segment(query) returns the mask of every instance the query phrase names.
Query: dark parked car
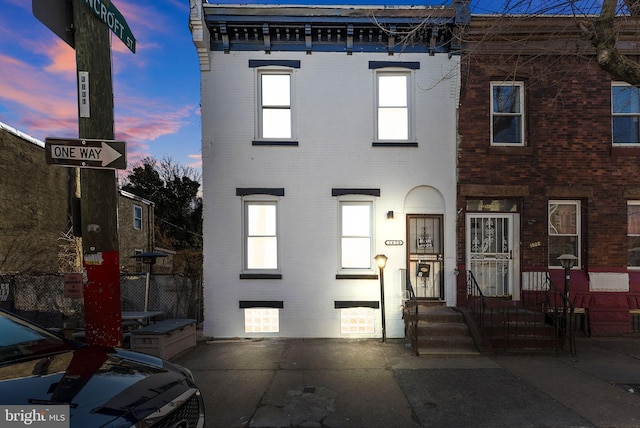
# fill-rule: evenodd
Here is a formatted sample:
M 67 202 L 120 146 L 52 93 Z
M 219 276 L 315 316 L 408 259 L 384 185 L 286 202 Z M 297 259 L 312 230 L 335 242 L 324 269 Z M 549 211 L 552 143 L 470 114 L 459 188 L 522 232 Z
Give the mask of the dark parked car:
M 188 369 L 149 355 L 107 347 L 91 346 L 64 339 L 64 337 L 0 309 L 0 410 L 0 426 L 5 421 L 2 417 L 31 417 L 31 408 L 46 406 L 64 406 L 55 408 L 68 409 L 69 427 L 123 427 L 188 428 L 204 426 L 204 407 L 202 397 Z

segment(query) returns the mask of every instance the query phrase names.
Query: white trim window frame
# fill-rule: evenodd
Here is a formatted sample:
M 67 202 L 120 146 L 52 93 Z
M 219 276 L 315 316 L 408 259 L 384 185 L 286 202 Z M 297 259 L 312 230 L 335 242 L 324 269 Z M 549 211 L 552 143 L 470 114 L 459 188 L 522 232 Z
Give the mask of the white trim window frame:
M 574 268 L 578 269 L 581 265 L 581 202 L 578 200 L 548 200 L 548 263 L 550 268 L 561 268 L 561 263 L 557 258 L 563 254 L 571 254 L 577 257 Z
M 375 120 L 375 141 L 406 143 L 414 140 L 414 122 L 413 117 L 414 111 L 412 91 L 414 78 L 413 72 L 405 69 L 395 69 L 386 68 L 375 72 L 375 101 L 376 105 Z
M 632 201 L 628 201 L 627 204 L 627 263 L 628 268 L 635 270 L 640 269 L 640 200 L 636 200 Z
M 134 230 L 142 230 L 143 218 L 143 210 L 141 206 L 137 205 L 133 205 L 133 226 Z
M 612 145 L 620 147 L 640 147 L 640 88 L 621 82 L 612 82 L 611 87 L 612 129 Z
M 256 199 L 252 198 L 243 200 L 243 272 L 248 273 L 278 273 L 280 268 L 279 255 L 279 246 L 278 203 L 277 199 Z
M 374 233 L 374 203 L 370 200 L 350 200 L 339 200 L 339 231 L 338 254 L 339 272 L 352 274 L 363 273 L 370 273 L 373 271 Z
M 289 69 L 272 69 L 261 69 L 257 71 L 257 127 L 256 132 L 258 140 L 293 140 L 295 133 L 294 129 L 293 82 L 293 70 Z
M 491 118 L 491 146 L 498 146 L 519 147 L 525 145 L 525 105 L 524 82 L 518 81 L 492 81 L 490 84 L 491 89 L 490 98 L 491 104 L 490 108 Z

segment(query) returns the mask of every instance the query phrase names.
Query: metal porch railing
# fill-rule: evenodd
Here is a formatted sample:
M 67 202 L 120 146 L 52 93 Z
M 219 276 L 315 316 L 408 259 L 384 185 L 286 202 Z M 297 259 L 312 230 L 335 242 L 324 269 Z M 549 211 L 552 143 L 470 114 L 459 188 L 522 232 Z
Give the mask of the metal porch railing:
M 416 295 L 410 280 L 404 271 L 405 292 L 405 296 L 403 310 L 403 318 L 405 326 L 405 338 L 410 342 L 412 351 L 417 355 L 419 355 L 418 344 L 418 337 L 419 307 Z
M 575 308 L 568 297 L 550 278 L 547 272 L 535 272 L 527 275 L 527 281 L 523 281 L 521 301 L 507 301 L 500 299 L 492 299 L 484 295 L 472 272 L 467 270 L 467 310 L 482 336 L 483 345 L 488 345 L 497 351 L 537 351 L 551 348 L 557 352 L 569 350 L 572 356 L 576 354 L 574 329 L 572 323 Z

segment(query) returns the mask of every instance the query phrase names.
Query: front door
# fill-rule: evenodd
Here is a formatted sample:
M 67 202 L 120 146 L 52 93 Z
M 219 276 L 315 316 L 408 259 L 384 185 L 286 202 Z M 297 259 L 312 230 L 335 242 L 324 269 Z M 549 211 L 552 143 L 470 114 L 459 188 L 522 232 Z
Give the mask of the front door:
M 408 276 L 417 298 L 434 299 L 444 299 L 444 279 L 442 274 L 444 257 L 443 248 L 443 240 L 442 215 L 407 215 L 407 222 L 407 264 Z
M 501 297 L 512 296 L 513 292 L 514 262 L 514 232 L 515 214 L 468 214 L 467 219 L 466 231 L 467 255 L 467 264 L 484 295 L 491 297 Z

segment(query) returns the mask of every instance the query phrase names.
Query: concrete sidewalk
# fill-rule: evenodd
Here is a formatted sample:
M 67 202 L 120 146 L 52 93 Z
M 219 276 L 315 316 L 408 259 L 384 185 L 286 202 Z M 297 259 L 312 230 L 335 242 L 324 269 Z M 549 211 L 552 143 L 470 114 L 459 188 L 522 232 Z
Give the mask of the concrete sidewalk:
M 640 427 L 640 337 L 578 339 L 576 359 L 569 356 L 486 356 L 447 358 L 415 357 L 402 340 L 356 340 L 334 339 L 282 339 L 211 341 L 179 357 L 175 361 L 191 369 L 204 396 L 207 414 L 207 427 L 225 428 L 242 427 L 507 427 Z

